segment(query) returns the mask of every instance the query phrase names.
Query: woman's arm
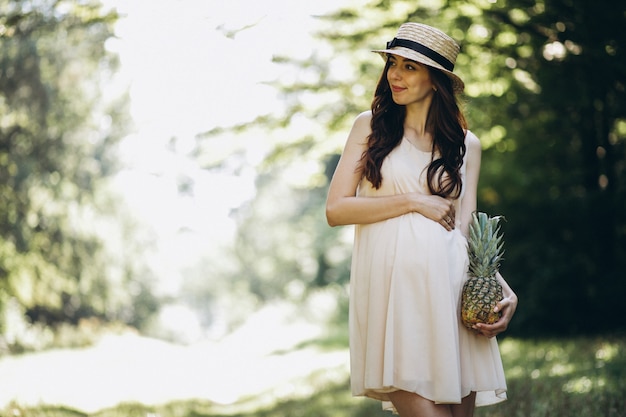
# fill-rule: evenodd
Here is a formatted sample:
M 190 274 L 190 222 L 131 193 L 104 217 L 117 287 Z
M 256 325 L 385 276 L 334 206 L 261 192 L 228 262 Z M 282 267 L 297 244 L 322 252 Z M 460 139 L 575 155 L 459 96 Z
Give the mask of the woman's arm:
M 479 179 L 481 162 L 481 156 L 482 150 L 480 141 L 473 135 L 467 134 L 466 143 L 467 161 L 466 159 L 465 189 L 461 204 L 461 212 L 456 215 L 460 216 L 461 224 L 461 231 L 467 238 L 469 231 L 469 224 L 471 223 L 472 213 L 476 211 L 477 207 L 477 191 Z
M 410 193 L 377 197 L 357 197 L 356 192 L 363 175 L 360 166 L 360 160 L 367 147 L 367 139 L 371 132 L 370 122 L 371 118 L 371 112 L 364 112 L 356 118 L 329 188 L 326 207 L 326 215 L 329 225 L 333 226 L 353 224 L 364 224 L 377 222 L 402 215 L 411 212 L 418 212 L 440 223 L 451 230 L 444 220 L 447 216 L 454 218 L 453 206 L 450 201 L 437 196 Z
M 469 135 L 466 142 L 467 152 L 467 161 L 465 191 L 461 206 L 461 231 L 467 237 L 472 214 L 477 208 L 477 188 L 478 184 L 481 160 L 481 145 L 478 139 L 474 135 Z M 478 324 L 474 326 L 477 331 L 487 337 L 493 337 L 507 329 L 508 325 L 514 314 L 516 309 L 518 300 L 516 295 L 512 289 L 498 271 L 497 278 L 502 287 L 504 298 L 497 305 L 494 311 L 502 311 L 502 317 L 495 323 L 491 325 L 485 324 Z

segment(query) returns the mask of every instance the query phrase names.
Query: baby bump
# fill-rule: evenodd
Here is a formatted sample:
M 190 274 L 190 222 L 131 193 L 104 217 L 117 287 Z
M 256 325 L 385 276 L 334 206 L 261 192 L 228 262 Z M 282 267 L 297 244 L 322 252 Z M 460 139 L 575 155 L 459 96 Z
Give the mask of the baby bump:
M 455 292 L 460 290 L 466 277 L 468 261 L 466 239 L 458 229 L 448 231 L 438 223 L 417 213 L 412 213 L 389 220 L 387 226 L 371 237 L 377 242 L 379 255 L 385 253 L 392 257 L 395 270 L 401 270 L 415 279 L 436 280 L 448 279 Z M 440 273 L 433 273 L 433 271 L 440 271 Z M 386 235 L 381 231 L 386 230 Z

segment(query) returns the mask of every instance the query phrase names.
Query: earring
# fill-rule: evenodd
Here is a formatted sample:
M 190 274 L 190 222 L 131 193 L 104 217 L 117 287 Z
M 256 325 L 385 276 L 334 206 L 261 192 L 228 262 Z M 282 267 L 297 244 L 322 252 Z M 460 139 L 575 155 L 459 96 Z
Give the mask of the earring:
M 434 92 L 437 92 L 438 90 L 436 86 L 433 86 L 432 88 Z

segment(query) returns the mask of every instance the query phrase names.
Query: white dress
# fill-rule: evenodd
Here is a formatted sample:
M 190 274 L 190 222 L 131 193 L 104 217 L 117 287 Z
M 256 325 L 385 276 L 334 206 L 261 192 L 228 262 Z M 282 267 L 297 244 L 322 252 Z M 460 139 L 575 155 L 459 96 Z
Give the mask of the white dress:
M 460 218 L 452 232 L 447 231 L 439 224 L 417 213 L 411 213 L 376 223 L 356 226 L 350 281 L 350 327 L 351 383 L 353 395 L 370 397 L 383 401 L 383 408 L 394 410 L 386 393 L 399 389 L 416 393 L 437 403 L 458 403 L 472 391 L 477 391 L 476 406 L 493 404 L 506 399 L 506 383 L 497 340 L 476 335 L 461 325 L 459 317 L 460 294 L 467 275 L 468 263 L 466 240 L 460 231 Z M 384 196 L 417 191 L 428 194 L 425 169 L 431 161 L 431 153 L 421 151 L 404 138 L 387 156 L 382 165 L 383 183 L 377 190 L 365 178 L 360 182 L 358 196 Z M 460 198 L 456 202 L 456 213 L 461 213 Z M 464 160 L 462 175 L 464 180 L 466 164 Z

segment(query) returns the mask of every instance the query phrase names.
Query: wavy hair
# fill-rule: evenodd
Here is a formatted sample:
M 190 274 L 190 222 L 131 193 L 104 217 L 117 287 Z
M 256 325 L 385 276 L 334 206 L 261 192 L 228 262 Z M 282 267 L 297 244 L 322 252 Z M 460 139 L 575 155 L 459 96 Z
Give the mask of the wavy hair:
M 432 160 L 427 169 L 427 183 L 431 193 L 444 197 L 459 198 L 462 188 L 461 168 L 466 151 L 465 140 L 466 121 L 460 109 L 449 77 L 439 70 L 427 66 L 431 79 L 436 88 L 426 121 L 426 129 L 433 136 Z M 361 164 L 364 176 L 376 189 L 380 188 L 383 180 L 381 170 L 384 159 L 400 142 L 404 134 L 404 120 L 406 116 L 405 106 L 398 105 L 393 101 L 387 75 L 390 63 L 388 60 L 378 82 L 371 108 L 372 112 L 371 127 L 372 132 L 368 138 L 367 150 L 362 155 Z M 439 157 L 435 159 L 436 151 Z

